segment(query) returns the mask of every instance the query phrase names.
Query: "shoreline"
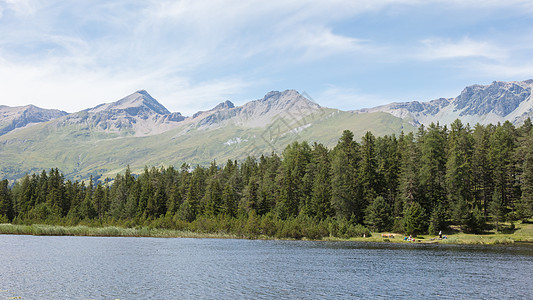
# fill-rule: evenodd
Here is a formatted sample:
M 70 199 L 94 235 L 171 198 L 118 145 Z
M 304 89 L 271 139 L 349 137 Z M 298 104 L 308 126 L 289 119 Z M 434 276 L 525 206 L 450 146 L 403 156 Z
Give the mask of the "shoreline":
M 203 238 L 226 239 L 246 239 L 269 240 L 297 240 L 299 239 L 282 239 L 264 235 L 260 235 L 254 237 L 222 232 L 210 233 L 151 228 L 146 227 L 134 228 L 127 228 L 114 226 L 92 227 L 83 225 L 71 226 L 47 225 L 43 224 L 21 225 L 8 224 L 0 224 L 0 234 L 13 235 L 54 236 L 75 236 L 98 237 L 142 237 L 165 238 Z M 438 239 L 431 235 L 422 235 L 415 238 L 415 241 L 408 241 L 404 240 L 404 235 L 400 234 L 394 234 L 395 238 L 389 237 L 382 237 L 380 233 L 376 233 L 372 236 L 368 237 L 340 238 L 334 237 L 324 237 L 320 239 L 310 239 L 305 237 L 299 240 L 311 241 L 348 242 L 366 242 L 389 243 L 420 244 L 448 244 L 471 245 L 507 245 L 517 243 L 522 243 L 533 244 L 533 236 L 526 235 L 506 234 L 469 234 L 461 233 L 448 235 L 448 239 Z

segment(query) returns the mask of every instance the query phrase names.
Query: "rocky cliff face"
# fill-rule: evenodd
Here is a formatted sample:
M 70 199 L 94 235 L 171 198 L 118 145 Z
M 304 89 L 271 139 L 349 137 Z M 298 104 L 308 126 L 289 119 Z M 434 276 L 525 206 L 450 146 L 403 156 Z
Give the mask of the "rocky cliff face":
M 57 127 L 74 126 L 114 136 L 146 136 L 159 134 L 183 125 L 190 129 L 195 128 L 199 129 L 220 128 L 230 123 L 234 125 L 246 127 L 263 127 L 267 126 L 277 119 L 284 118 L 290 122 L 299 120 L 319 109 L 320 106 L 310 101 L 294 90 L 287 90 L 282 92 L 274 91 L 267 94 L 261 99 L 249 102 L 244 105 L 236 107 L 229 99 L 219 104 L 212 109 L 195 113 L 192 117 L 186 117 L 177 112 L 172 113 L 151 96 L 147 91 L 140 90 L 115 102 L 102 104 L 76 113 L 69 114 L 56 110 L 44 110 L 32 106 L 13 108 L 0 106 L 0 135 L 30 124 L 42 123 L 54 120 L 52 126 Z
M 0 135 L 34 124 L 55 120 L 56 126 L 81 125 L 100 132 L 124 136 L 145 136 L 159 134 L 185 124 L 189 130 L 195 128 L 199 129 L 220 128 L 229 124 L 246 128 L 259 128 L 268 126 L 277 120 L 282 120 L 286 123 L 296 123 L 307 127 L 305 117 L 320 111 L 321 107 L 307 99 L 294 90 L 278 91 L 269 92 L 262 98 L 237 107 L 230 101 L 224 101 L 210 110 L 197 112 L 191 117 L 182 116 L 179 112 L 172 113 L 152 97 L 143 89 L 114 102 L 103 104 L 71 115 L 58 110 L 45 110 L 34 106 L 14 107 L 0 106 Z M 455 98 L 442 98 L 426 102 L 414 102 L 394 103 L 373 108 L 359 110 L 355 113 L 385 112 L 405 120 L 416 126 L 433 122 L 448 124 L 459 118 L 465 123 L 475 124 L 479 123 L 484 124 L 510 121 L 515 124 L 519 124 L 529 117 L 533 117 L 533 100 L 531 95 L 533 87 L 533 80 L 517 82 L 504 82 L 496 81 L 489 85 L 474 85 L 467 87 Z
M 82 124 L 107 133 L 118 133 L 122 135 L 126 135 L 143 136 L 157 134 L 176 127 L 179 123 L 186 119 L 178 112 L 172 113 L 157 101 L 146 91 L 140 90 L 115 102 L 103 104 L 97 106 L 83 111 L 66 116 L 59 123 L 62 125 Z
M 43 109 L 32 105 L 16 107 L 0 106 L 0 136 L 17 129 L 27 127 L 36 124 L 49 121 L 66 115 L 68 114 L 66 112 L 58 110 Z
M 533 118 L 533 101 L 532 96 L 533 80 L 516 82 L 504 82 L 496 81 L 489 85 L 473 85 L 465 88 L 457 98 L 443 98 L 426 102 L 417 102 L 395 103 L 368 109 L 359 110 L 360 113 L 381 111 L 389 113 L 395 116 L 411 120 L 413 125 L 428 124 L 432 122 L 443 124 L 449 124 L 456 119 L 460 119 L 465 123 L 469 123 L 473 125 L 477 123 L 486 124 L 509 121 L 516 125 L 520 124 L 529 117 Z
M 250 128 L 266 127 L 276 120 L 283 119 L 287 122 L 296 122 L 320 109 L 319 105 L 312 102 L 294 90 L 286 90 L 282 92 L 276 91 L 269 92 L 261 99 L 251 101 L 241 106 L 235 107 L 232 102 L 227 101 L 220 104 L 211 110 L 204 112 L 200 112 L 193 115 L 193 120 L 197 121 L 197 126 L 202 129 L 219 127 L 229 123 L 238 126 Z

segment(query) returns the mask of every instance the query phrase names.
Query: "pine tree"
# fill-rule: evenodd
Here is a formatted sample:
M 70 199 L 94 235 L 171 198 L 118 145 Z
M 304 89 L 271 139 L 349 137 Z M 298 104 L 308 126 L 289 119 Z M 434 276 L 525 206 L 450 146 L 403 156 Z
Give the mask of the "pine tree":
M 388 230 L 392 224 L 391 219 L 391 210 L 389 206 L 382 196 L 377 196 L 366 209 L 365 219 L 365 223 L 371 228 L 375 231 L 380 232 Z
M 472 190 L 475 201 L 474 202 L 481 207 L 485 216 L 488 216 L 488 203 L 491 201 L 494 187 L 492 173 L 492 168 L 489 159 L 490 138 L 493 127 L 485 127 L 479 124 L 477 124 L 474 129 L 473 134 L 473 145 L 472 168 Z
M 149 196 L 146 209 L 146 216 L 153 218 L 157 218 L 165 214 L 167 210 L 166 206 L 167 198 L 163 184 L 159 181 L 154 188 Z
M 283 153 L 283 160 L 280 167 L 283 174 L 283 181 L 281 182 L 280 189 L 281 198 L 279 199 L 281 207 L 283 211 L 282 214 L 284 218 L 289 217 L 295 217 L 299 214 L 300 203 L 304 204 L 307 197 L 310 193 L 311 185 L 305 185 L 303 180 L 305 176 L 311 157 L 311 149 L 306 142 L 301 143 L 295 142 L 286 147 Z
M 520 128 L 521 132 L 520 145 L 517 154 L 517 160 L 520 165 L 521 174 L 520 178 L 521 196 L 517 208 L 518 218 L 526 219 L 533 216 L 533 125 L 530 119 L 527 119 L 522 127 Z
M 128 192 L 128 195 L 125 206 L 125 218 L 127 219 L 131 219 L 135 218 L 138 214 L 139 208 L 138 210 L 138 205 L 140 197 L 141 191 L 141 185 L 140 180 L 135 180 L 131 186 Z
M 517 190 L 517 174 L 516 163 L 514 160 L 514 153 L 516 145 L 516 131 L 513 125 L 509 122 L 506 122 L 502 125 L 497 126 L 490 138 L 490 146 L 489 155 L 495 187 L 494 191 L 499 193 L 493 193 L 493 202 L 496 198 L 503 207 L 509 207 L 513 209 L 515 202 L 518 198 L 519 190 Z
M 426 218 L 427 218 L 425 209 L 417 202 L 414 202 L 406 206 L 406 210 L 404 214 L 404 229 L 407 234 L 411 234 L 415 236 L 422 233 L 426 232 L 427 228 Z
M 381 188 L 378 184 L 379 181 L 378 176 L 378 165 L 376 155 L 376 140 L 374 136 L 371 132 L 367 132 L 362 139 L 360 150 L 361 152 L 361 162 L 359 168 L 359 177 L 358 175 L 362 190 L 362 200 L 360 204 L 361 209 L 364 210 L 368 204 L 376 197 L 377 193 Z
M 443 206 L 442 204 L 436 206 L 431 213 L 430 217 L 429 224 L 428 232 L 431 234 L 436 234 L 447 228 L 447 215 L 446 210 Z
M 205 170 L 198 165 L 192 172 L 191 174 L 189 187 L 187 191 L 186 198 L 184 202 L 187 214 L 187 220 L 194 220 L 197 216 L 202 214 L 203 212 L 201 211 L 200 202 L 204 195 L 205 191 L 205 176 L 206 178 Z M 181 211 L 181 205 L 180 208 Z
M 105 202 L 105 191 L 103 185 L 99 182 L 96 187 L 92 197 L 93 207 L 95 208 L 96 212 L 96 216 L 100 219 L 103 217 L 105 208 L 104 204 Z
M 234 217 L 236 216 L 237 208 L 237 196 L 235 191 L 229 181 L 224 187 L 222 194 L 222 200 L 221 198 L 222 203 L 221 212 L 222 213 L 227 216 Z
M 436 124 L 431 123 L 428 130 L 419 141 L 420 147 L 420 186 L 423 192 L 420 195 L 420 203 L 426 211 L 431 211 L 437 204 L 445 201 L 446 197 L 445 181 L 446 167 L 446 129 Z
M 399 196 L 394 205 L 394 214 L 396 218 L 402 216 L 405 210 L 404 205 L 407 203 L 417 202 L 421 199 L 420 192 L 420 182 L 418 172 L 420 164 L 420 156 L 418 148 L 414 140 L 414 136 L 412 133 L 400 136 L 399 145 L 401 158 L 399 182 Z
M 0 181 L 0 221 L 1 223 L 6 222 L 10 222 L 13 220 L 14 216 L 14 212 L 10 189 L 8 188 L 8 184 L 9 184 L 8 180 L 2 180 L 4 181 Z
M 501 193 L 497 188 L 494 192 L 492 201 L 489 204 L 489 212 L 496 227 L 496 230 L 499 231 L 500 229 L 500 224 L 505 220 L 506 210 L 505 206 L 503 202 L 504 201 L 502 197 L 501 198 Z
M 206 189 L 205 194 L 202 200 L 203 205 L 204 209 L 204 214 L 208 216 L 215 216 L 219 214 L 222 210 L 222 188 L 220 182 L 215 173 L 210 176 L 212 177 L 208 180 Z
M 330 169 L 329 154 L 328 149 L 321 144 L 315 144 L 313 151 L 313 161 L 316 168 L 316 173 L 314 177 L 310 201 L 310 216 L 316 216 L 319 220 L 323 220 L 333 215 L 332 214 L 331 202 Z
M 256 211 L 258 204 L 258 198 L 259 180 L 256 175 L 252 175 L 249 179 L 248 184 L 244 187 L 243 192 L 242 198 L 239 204 L 239 211 L 244 212 L 242 213 L 248 214 L 248 212 L 252 210 Z
M 399 142 L 393 134 L 392 136 L 386 136 L 378 138 L 376 142 L 377 154 L 378 176 L 377 181 L 378 181 L 376 190 L 377 194 L 382 196 L 390 207 L 394 208 L 396 202 L 398 197 L 400 180 L 399 181 L 401 161 L 401 154 L 399 148 Z
M 448 200 L 452 204 L 458 201 L 465 201 L 473 206 L 473 190 L 472 165 L 473 143 L 470 131 L 468 127 L 464 127 L 460 120 L 458 119 L 451 124 L 451 129 L 448 142 L 448 152 L 446 164 L 446 173 L 445 177 L 447 190 Z M 442 202 L 441 201 L 444 210 L 451 205 Z
M 150 173 L 145 166 L 144 172 L 138 180 L 140 181 L 140 194 L 138 199 L 137 210 L 137 214 L 136 212 L 137 217 L 147 217 L 147 208 L 149 200 L 153 193 L 153 187 L 151 181 L 151 177 Z
M 357 171 L 360 161 L 359 150 L 359 146 L 353 139 L 353 134 L 350 130 L 345 130 L 342 135 L 338 143 L 332 152 L 331 167 L 331 188 L 332 196 L 331 203 L 337 217 L 341 219 L 348 219 L 355 214 L 357 222 L 361 222 L 364 214 L 360 206 L 361 196 L 357 178 Z
M 12 190 L 13 198 L 13 206 L 15 215 L 22 215 L 26 213 L 31 210 L 34 205 L 32 202 L 32 196 L 34 187 L 34 183 L 29 175 L 25 175 L 22 179 L 16 182 Z
M 94 208 L 93 199 L 94 188 L 93 185 L 93 178 L 91 175 L 90 179 L 89 184 L 85 189 L 85 195 L 84 199 L 80 204 L 79 210 L 79 214 L 81 219 L 93 219 L 97 216 L 97 212 L 95 206 Z

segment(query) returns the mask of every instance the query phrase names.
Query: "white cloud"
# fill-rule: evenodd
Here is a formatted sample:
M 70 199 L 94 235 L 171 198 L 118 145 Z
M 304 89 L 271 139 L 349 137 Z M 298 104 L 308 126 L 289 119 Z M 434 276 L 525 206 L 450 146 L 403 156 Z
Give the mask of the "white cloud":
M 421 41 L 423 47 L 417 55 L 419 59 L 428 60 L 454 59 L 469 58 L 473 58 L 502 59 L 508 56 L 506 49 L 487 41 L 476 41 L 466 37 L 458 41 L 454 41 L 439 39 L 427 39 Z
M 313 60 L 343 53 L 352 53 L 358 51 L 370 51 L 372 47 L 369 42 L 360 39 L 339 35 L 332 32 L 330 28 L 307 26 L 286 34 L 275 40 L 271 47 L 275 47 L 277 51 L 286 51 L 290 50 L 299 52 L 295 59 L 302 60 Z
M 7 9 L 13 10 L 17 15 L 26 17 L 34 15 L 38 9 L 39 4 L 37 1 L 25 0 L 4 0 L 0 2 L 0 5 L 3 1 L 6 5 Z
M 180 82 L 172 86 L 161 87 L 162 91 L 166 91 L 165 100 L 161 102 L 168 106 L 171 111 L 178 111 L 185 115 L 191 115 L 200 110 L 209 110 L 217 104 L 226 100 L 234 101 L 232 96 L 254 83 L 235 78 L 224 78 L 210 81 L 196 83 Z
M 437 1 L 448 6 L 457 8 L 462 9 L 468 8 L 481 9 L 498 9 L 505 8 L 503 9 L 513 8 L 524 13 L 528 13 L 533 11 L 533 2 L 529 0 L 508 0 L 504 1 L 498 0 L 441 0 Z
M 505 63 L 497 64 L 486 63 L 488 64 L 481 64 L 477 63 L 472 65 L 471 68 L 478 70 L 484 74 L 488 77 L 494 78 L 496 80 L 522 80 L 533 79 L 533 64 L 529 62 L 513 63 L 509 63 Z
M 0 22 L 9 18 L 11 23 L 0 23 L 0 80 L 3 92 L 2 104 L 19 105 L 28 103 L 74 111 L 104 102 L 114 101 L 138 89 L 146 89 L 171 110 L 189 114 L 201 109 L 208 109 L 232 95 L 242 98 L 242 91 L 251 88 L 261 80 L 269 82 L 280 82 L 276 77 L 294 67 L 321 72 L 320 63 L 346 61 L 346 69 L 339 71 L 348 76 L 355 76 L 348 68 L 383 66 L 415 61 L 427 64 L 460 61 L 463 69 L 474 67 L 477 72 L 501 72 L 507 74 L 528 73 L 527 64 L 521 71 L 519 63 L 508 63 L 515 51 L 505 43 L 474 37 L 452 39 L 447 37 L 428 39 L 408 48 L 397 43 L 374 39 L 372 34 L 365 34 L 366 40 L 357 35 L 364 32 L 387 28 L 342 28 L 339 23 L 350 22 L 367 13 L 375 18 L 388 18 L 386 12 L 395 8 L 428 7 L 434 4 L 463 10 L 477 8 L 496 10 L 507 6 L 508 1 L 448 1 L 396 0 L 377 1 L 373 0 L 287 1 L 282 0 L 262 1 L 133 1 L 128 0 L 79 2 L 59 1 L 0 0 Z M 319 102 L 325 97 L 346 103 L 345 108 L 354 108 L 356 102 L 360 106 L 371 106 L 384 100 L 361 91 L 339 86 L 330 88 L 318 98 Z M 527 10 L 533 1 L 511 1 L 519 9 Z M 268 89 L 280 89 L 277 85 Z M 420 36 L 410 40 L 421 40 Z M 265 69 L 271 73 L 263 75 Z
M 209 109 L 216 101 L 221 102 L 228 99 L 254 82 L 244 81 L 238 78 L 225 78 L 196 82 L 192 82 L 189 78 L 166 74 L 166 70 L 131 72 L 126 71 L 118 73 L 102 68 L 94 70 L 88 69 L 69 68 L 48 62 L 29 65 L 11 64 L 0 57 L 0 82 L 2 82 L 2 105 L 17 106 L 32 104 L 45 108 L 54 108 L 73 112 L 92 107 L 102 103 L 116 101 L 123 97 L 140 89 L 145 89 L 171 111 L 178 111 L 185 115 L 191 115 L 197 111 Z

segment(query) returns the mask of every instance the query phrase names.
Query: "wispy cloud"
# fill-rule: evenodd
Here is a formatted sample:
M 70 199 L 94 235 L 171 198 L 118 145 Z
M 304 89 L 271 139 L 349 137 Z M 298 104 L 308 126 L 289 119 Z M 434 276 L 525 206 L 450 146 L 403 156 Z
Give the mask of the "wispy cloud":
M 471 66 L 493 78 L 497 78 L 497 80 L 504 80 L 508 78 L 517 78 L 520 80 L 533 79 L 533 63 L 529 62 L 521 62 L 517 63 L 486 63 L 482 64 L 478 63 Z
M 208 109 L 225 98 L 260 98 L 267 90 L 332 85 L 324 88 L 321 95 L 352 106 L 369 106 L 382 98 L 373 91 L 358 88 L 358 82 L 367 80 L 380 81 L 390 75 L 388 88 L 394 88 L 397 76 L 403 76 L 414 65 L 431 70 L 460 69 L 469 72 L 474 79 L 498 72 L 526 76 L 530 69 L 519 61 L 529 57 L 528 38 L 501 29 L 495 24 L 490 34 L 466 21 L 456 27 L 453 17 L 480 11 L 475 20 L 527 20 L 533 7 L 530 1 L 512 0 L 506 1 L 482 0 L 456 1 L 391 0 L 269 1 L 194 1 L 190 0 L 172 1 L 157 0 L 75 1 L 52 0 L 44 1 L 16 0 L 0 0 L 0 82 L 4 97 L 1 104 L 13 105 L 30 103 L 72 111 L 119 98 L 138 89 L 146 89 L 171 109 L 188 114 L 200 109 Z M 444 14 L 433 32 L 423 13 L 440 11 Z M 522 21 L 512 28 L 520 28 L 522 33 L 533 29 Z M 398 22 L 407 30 L 399 31 L 391 22 Z M 327 102 L 318 99 L 321 104 L 335 106 L 335 101 Z M 451 33 L 444 32 L 442 28 L 450 29 Z M 412 81 L 421 80 L 414 75 Z
M 463 58 L 475 58 L 500 59 L 505 59 L 508 55 L 506 49 L 487 41 L 479 41 L 473 40 L 467 37 L 462 38 L 462 39 L 454 41 L 439 39 L 426 39 L 421 41 L 422 46 L 418 54 L 418 57 L 424 60 L 439 60 Z
M 1 11 L 3 5 L 4 9 L 8 9 L 14 11 L 17 15 L 27 17 L 25 16 L 29 16 L 34 15 L 37 10 L 39 5 L 40 4 L 35 1 L 27 0 L 4 0 L 0 1 L 0 9 Z

